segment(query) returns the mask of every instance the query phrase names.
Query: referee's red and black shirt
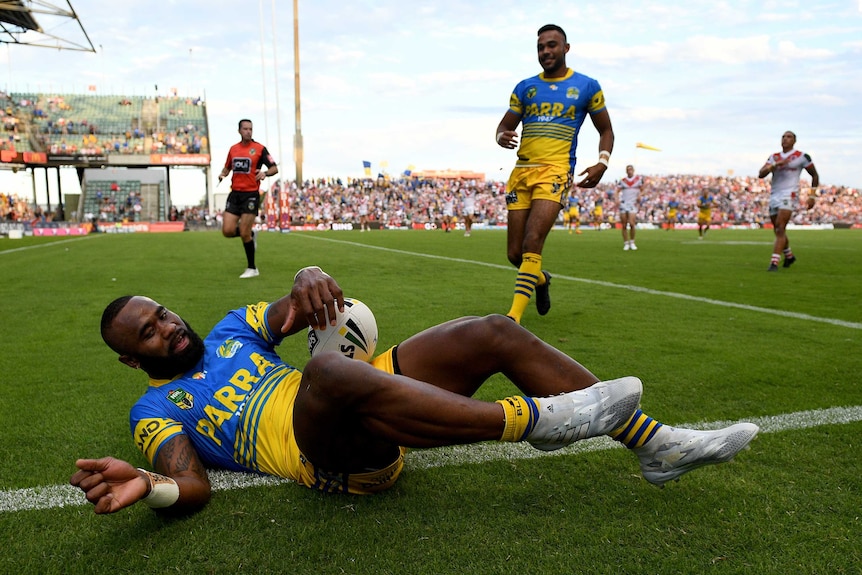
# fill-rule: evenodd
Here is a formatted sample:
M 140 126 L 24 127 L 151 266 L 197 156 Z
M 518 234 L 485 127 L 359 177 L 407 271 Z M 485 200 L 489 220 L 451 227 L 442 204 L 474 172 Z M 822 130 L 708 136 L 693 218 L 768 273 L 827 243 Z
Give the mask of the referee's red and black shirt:
M 260 183 L 255 176 L 256 172 L 263 166 L 270 167 L 275 165 L 275 161 L 264 145 L 253 140 L 247 143 L 239 142 L 230 148 L 224 167 L 232 171 L 231 190 L 239 192 L 259 192 Z

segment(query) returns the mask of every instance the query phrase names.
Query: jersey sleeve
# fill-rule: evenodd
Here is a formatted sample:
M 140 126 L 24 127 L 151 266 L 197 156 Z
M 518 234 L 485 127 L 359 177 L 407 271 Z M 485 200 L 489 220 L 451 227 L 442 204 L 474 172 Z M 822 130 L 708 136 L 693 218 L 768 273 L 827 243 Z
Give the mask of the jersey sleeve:
M 602 88 L 597 80 L 591 79 L 589 84 L 589 88 L 592 93 L 588 107 L 588 112 L 591 114 L 602 111 L 606 108 L 605 100 Z
M 251 304 L 239 309 L 234 312 L 248 327 L 254 334 L 267 343 L 273 348 L 279 345 L 283 339 L 282 335 L 274 333 L 270 328 L 269 323 L 269 314 L 272 304 L 267 302 L 260 302 L 256 304 Z
M 144 396 L 130 411 L 130 425 L 134 441 L 137 447 L 152 465 L 154 465 L 160 448 L 170 439 L 175 436 L 184 433 L 182 424 L 172 419 L 164 417 L 151 407 Z
M 509 111 L 513 112 L 519 116 L 522 116 L 524 108 L 523 109 L 522 97 L 521 95 L 523 82 L 520 82 L 515 88 L 510 96 L 509 103 Z
M 265 166 L 268 168 L 272 166 L 277 165 L 273 157 L 265 146 L 263 146 L 258 160 L 257 167 L 258 171 L 261 167 Z

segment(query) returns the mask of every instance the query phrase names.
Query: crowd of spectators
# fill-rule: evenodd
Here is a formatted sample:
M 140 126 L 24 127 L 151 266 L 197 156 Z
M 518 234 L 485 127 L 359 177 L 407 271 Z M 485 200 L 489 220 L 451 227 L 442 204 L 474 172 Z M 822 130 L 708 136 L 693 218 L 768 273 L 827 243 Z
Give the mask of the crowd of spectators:
M 475 193 L 475 221 L 493 225 L 506 222 L 505 187 L 504 182 L 484 182 L 473 180 L 430 179 L 406 178 L 391 180 L 387 178 L 342 180 L 338 178 L 312 180 L 301 188 L 291 185 L 289 210 L 292 222 L 300 224 L 327 225 L 333 223 L 359 222 L 359 205 L 363 202 L 367 204 L 369 219 L 389 227 L 409 227 L 413 224 L 437 222 L 442 216 L 444 195 L 451 191 L 457 198 L 467 192 Z M 275 185 L 271 191 L 280 191 L 279 185 Z
M 0 150 L 16 150 L 19 146 L 21 139 L 19 126 L 20 120 L 17 115 L 17 104 L 6 92 L 0 91 L 0 130 L 2 130 L 2 138 L 0 138 Z
M 357 207 L 363 196 L 367 198 L 370 219 L 388 227 L 409 227 L 413 224 L 439 221 L 442 210 L 443 197 L 449 192 L 462 199 L 467 190 L 475 192 L 476 222 L 494 225 L 506 222 L 505 183 L 498 181 L 423 180 L 414 178 L 345 180 L 333 178 L 312 181 L 298 189 L 290 183 L 290 215 L 292 222 L 326 226 L 333 223 L 358 222 Z M 638 199 L 638 222 L 659 225 L 666 222 L 669 202 L 674 198 L 678 203 L 678 222 L 696 222 L 698 212 L 697 199 L 705 189 L 714 197 L 713 217 L 716 224 L 745 225 L 761 225 L 768 222 L 769 181 L 748 176 L 732 177 L 697 175 L 664 175 L 647 177 L 648 182 Z M 793 222 L 797 224 L 825 224 L 838 222 L 862 225 L 862 199 L 857 189 L 837 186 L 822 186 L 816 191 L 818 199 L 814 209 L 795 211 Z M 581 205 L 582 223 L 589 224 L 598 199 L 602 199 L 604 223 L 614 224 L 618 219 L 617 193 L 619 182 L 609 182 L 592 189 L 574 188 Z M 271 191 L 281 191 L 277 183 Z
M 505 182 L 495 181 L 405 178 L 354 179 L 326 178 L 308 181 L 301 188 L 287 182 L 275 182 L 269 192 L 280 194 L 284 188 L 288 194 L 291 225 L 310 225 L 327 227 L 334 224 L 359 222 L 358 208 L 361 202 L 367 203 L 370 220 L 386 227 L 412 227 L 416 224 L 439 223 L 443 210 L 443 198 L 450 191 L 457 199 L 456 215 L 463 217 L 459 211 L 466 193 L 475 193 L 475 223 L 494 226 L 506 223 Z M 697 199 L 705 188 L 715 200 L 712 212 L 714 225 L 758 226 L 768 222 L 769 181 L 748 176 L 734 177 L 695 175 L 646 176 L 647 182 L 638 199 L 638 223 L 660 225 L 666 222 L 669 202 L 674 198 L 678 203 L 678 223 L 694 223 L 698 217 Z M 862 199 L 858 189 L 839 186 L 821 186 L 817 191 L 818 200 L 812 210 L 796 210 L 793 221 L 797 224 L 848 224 L 862 226 Z M 609 225 L 618 221 L 617 182 L 607 182 L 594 189 L 575 188 L 574 194 L 579 198 L 583 225 L 593 224 L 592 213 L 599 197 L 603 200 L 603 221 Z M 91 215 L 101 221 L 138 220 L 140 211 L 140 196 L 131 193 L 120 201 L 107 194 L 101 199 L 99 213 Z M 221 205 L 213 213 L 204 206 L 178 208 L 174 205 L 169 212 L 171 220 L 183 220 L 212 226 L 220 223 Z M 32 220 L 36 208 L 24 199 L 0 194 L 0 219 Z M 261 222 L 266 218 L 262 209 Z
M 110 182 L 107 189 L 103 189 L 106 182 L 97 182 L 94 201 L 91 205 L 93 211 L 86 211 L 83 218 L 84 222 L 120 222 L 124 223 L 141 221 L 141 214 L 143 209 L 140 191 L 140 185 L 135 186 L 131 189 L 127 188 L 122 189 L 117 182 Z
M 14 194 L 8 194 L 0 193 L 0 222 L 15 222 L 28 223 L 32 225 L 41 223 L 50 222 L 55 220 L 59 221 L 64 219 L 64 210 L 58 206 L 54 212 L 45 212 L 41 206 L 33 204 L 26 199 L 20 197 Z
M 768 202 L 770 194 L 770 180 L 749 176 L 661 175 L 647 177 L 638 199 L 638 221 L 659 224 L 667 220 L 668 202 L 674 199 L 679 203 L 679 217 L 681 222 L 695 222 L 698 214 L 697 199 L 705 189 L 715 200 L 712 212 L 713 222 L 717 224 L 746 225 L 759 225 L 769 221 L 768 212 Z M 839 222 L 855 224 L 862 224 L 862 201 L 858 189 L 841 186 L 821 186 L 815 191 L 818 199 L 813 210 L 800 209 L 794 212 L 793 224 L 826 224 Z M 619 188 L 619 183 L 606 183 L 593 190 L 580 190 L 587 211 L 591 211 L 599 194 L 604 198 L 604 213 L 609 222 L 618 220 L 618 207 L 615 194 Z M 802 192 L 803 198 L 808 192 L 807 182 L 803 179 Z

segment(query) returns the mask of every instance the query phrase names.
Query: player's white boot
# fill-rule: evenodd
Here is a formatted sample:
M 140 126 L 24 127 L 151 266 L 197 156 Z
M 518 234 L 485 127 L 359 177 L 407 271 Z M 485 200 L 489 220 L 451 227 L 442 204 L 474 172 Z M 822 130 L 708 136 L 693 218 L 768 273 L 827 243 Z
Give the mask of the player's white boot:
M 746 447 L 759 431 L 759 427 L 751 423 L 739 423 L 723 429 L 712 431 L 702 431 L 662 426 L 648 443 L 642 447 L 633 449 L 640 461 L 641 470 L 645 479 L 651 483 L 660 486 L 669 481 L 676 480 L 685 473 L 706 465 L 728 462 L 740 451 Z
M 538 417 L 535 425 L 526 438 L 535 448 L 546 451 L 554 451 L 581 439 L 603 435 L 623 425 L 638 408 L 642 392 L 642 381 L 635 377 L 626 377 L 597 383 L 588 388 L 551 397 L 533 398 L 538 407 Z

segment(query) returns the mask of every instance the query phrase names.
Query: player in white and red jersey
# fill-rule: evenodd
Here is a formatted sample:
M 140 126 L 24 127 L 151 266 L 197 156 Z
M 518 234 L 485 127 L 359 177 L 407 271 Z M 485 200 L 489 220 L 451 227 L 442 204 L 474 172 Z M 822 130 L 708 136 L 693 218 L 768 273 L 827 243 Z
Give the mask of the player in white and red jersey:
M 797 135 L 790 131 L 786 131 L 781 138 L 782 151 L 771 155 L 758 173 L 761 179 L 772 172 L 771 191 L 769 206 L 769 214 L 774 228 L 775 240 L 770 265 L 767 271 L 777 271 L 782 252 L 784 256 L 783 267 L 788 268 L 797 260 L 790 248 L 786 232 L 786 226 L 798 204 L 798 198 L 800 187 L 800 176 L 803 169 L 811 175 L 811 189 L 808 194 L 807 209 L 813 209 L 816 192 L 819 183 L 819 175 L 809 154 L 794 149 Z
M 358 197 L 358 213 L 359 217 L 360 231 L 363 232 L 370 229 L 369 222 L 369 196 L 363 193 Z
M 468 238 L 471 234 L 473 219 L 476 214 L 476 196 L 477 192 L 475 180 L 471 180 L 467 185 L 461 188 L 462 206 L 462 216 L 465 226 L 464 236 Z
M 447 233 L 454 229 L 455 225 L 455 196 L 451 190 L 447 189 L 443 195 L 442 204 L 442 216 L 441 221 L 442 229 Z
M 631 165 L 626 165 L 626 172 L 627 176 L 621 179 L 620 183 L 619 200 L 619 210 L 625 251 L 638 249 L 635 243 L 635 236 L 637 209 L 636 205 L 638 196 L 645 182 L 643 177 L 634 173 L 634 167 Z

